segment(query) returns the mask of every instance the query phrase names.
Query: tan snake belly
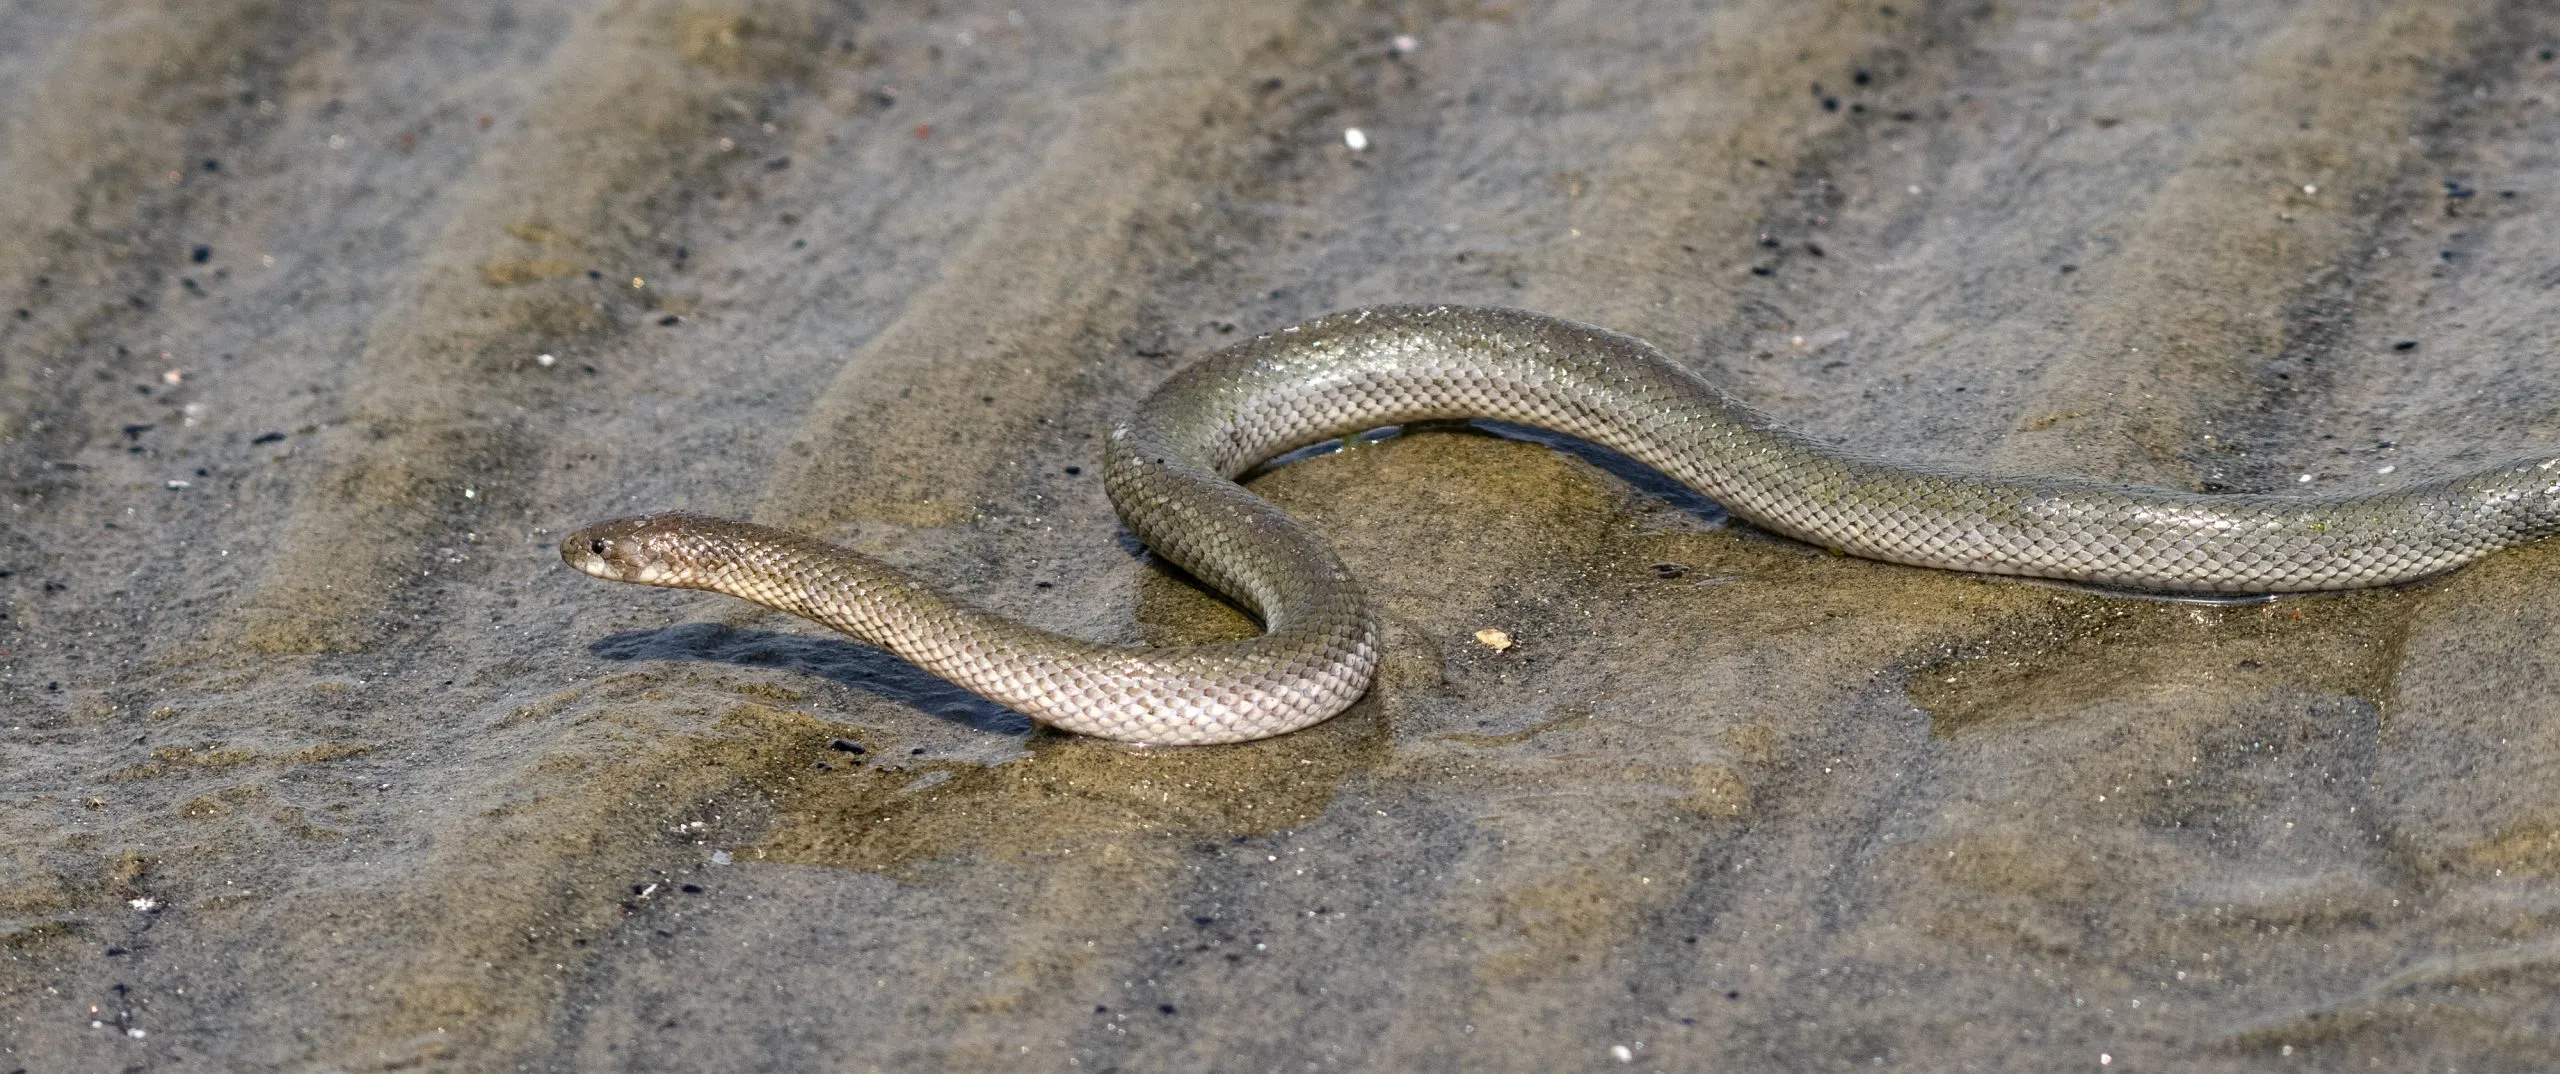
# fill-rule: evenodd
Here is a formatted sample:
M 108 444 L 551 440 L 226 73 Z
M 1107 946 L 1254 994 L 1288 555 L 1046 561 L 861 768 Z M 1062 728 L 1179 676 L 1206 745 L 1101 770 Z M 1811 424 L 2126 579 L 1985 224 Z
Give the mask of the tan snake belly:
M 1912 565 L 2166 591 L 2252 593 L 2348 588 L 2421 578 L 2560 529 L 2560 457 L 2536 457 L 2433 483 L 2373 493 L 2311 497 L 2199 494 L 2061 478 L 1982 475 L 1897 464 L 1843 450 L 1785 428 L 1630 337 L 1521 310 L 1394 305 L 1336 313 L 1221 350 L 1177 374 L 1107 437 L 1106 489 L 1123 520 L 1146 545 L 1255 613 L 1268 631 L 1254 639 L 1184 648 L 1122 647 L 1065 638 L 949 602 L 892 567 L 804 536 L 707 516 L 664 514 L 605 522 L 563 539 L 562 558 L 594 577 L 731 594 L 833 627 L 1039 720 L 1079 733 L 1149 744 L 1229 743 L 1285 733 L 1331 717 L 1364 693 L 1378 658 L 1378 635 L 1356 583 L 1331 551 L 1299 522 L 1231 480 L 1274 454 L 1371 428 L 1420 421 L 1483 417 L 1554 430 L 1620 451 L 1768 529 L 1860 556 Z

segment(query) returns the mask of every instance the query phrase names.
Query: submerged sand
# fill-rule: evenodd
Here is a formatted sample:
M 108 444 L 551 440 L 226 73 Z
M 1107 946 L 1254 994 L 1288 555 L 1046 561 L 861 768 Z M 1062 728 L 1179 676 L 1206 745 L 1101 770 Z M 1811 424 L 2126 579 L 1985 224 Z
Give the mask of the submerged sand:
M 1246 747 L 1144 752 L 1056 735 L 822 629 L 719 599 L 596 583 L 557 563 L 556 535 L 610 515 L 681 506 L 803 528 L 903 563 L 983 605 L 1087 637 L 1181 643 L 1252 628 L 1135 550 L 1102 499 L 1095 435 L 1173 369 L 1229 341 L 1361 302 L 1519 305 L 1636 333 L 1808 430 L 1918 461 L 2220 490 L 2382 489 L 2560 443 L 2560 9 L 2526 0 L 1971 3 L 841 4 L 772 0 L 456 5 L 144 0 L 0 8 L 0 648 L 0 1070 L 1983 1070 L 2547 1070 L 2560 1025 L 2560 550 L 2527 547 L 2418 586 L 2224 608 L 2159 603 L 1847 560 L 1765 534 L 1619 466 L 1479 432 L 1425 431 L 1276 469 L 1254 485 L 1325 532 L 1377 597 L 1390 652 L 1369 698 L 1319 729 Z

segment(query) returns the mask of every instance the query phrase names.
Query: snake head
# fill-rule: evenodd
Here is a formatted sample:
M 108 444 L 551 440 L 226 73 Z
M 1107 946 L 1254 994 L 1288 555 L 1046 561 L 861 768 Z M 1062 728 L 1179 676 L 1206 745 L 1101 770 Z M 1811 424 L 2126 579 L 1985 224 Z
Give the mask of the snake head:
M 690 557 L 686 556 L 686 532 L 705 521 L 702 517 L 681 513 L 665 513 L 606 521 L 574 532 L 563 539 L 559 548 L 564 563 L 586 574 L 608 580 L 666 586 L 689 587 L 684 568 Z

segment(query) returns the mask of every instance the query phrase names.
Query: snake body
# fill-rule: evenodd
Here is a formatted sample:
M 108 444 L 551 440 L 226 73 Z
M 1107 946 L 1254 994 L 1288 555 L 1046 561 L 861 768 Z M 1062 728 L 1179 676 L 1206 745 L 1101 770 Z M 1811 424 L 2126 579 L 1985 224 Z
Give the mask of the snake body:
M 2048 477 L 1994 476 L 1899 464 L 1842 449 L 1784 427 L 1629 336 L 1524 311 L 1391 305 L 1336 313 L 1234 345 L 1180 371 L 1107 436 L 1105 486 L 1122 519 L 1147 546 L 1258 615 L 1268 632 L 1247 640 L 1182 648 L 1124 647 L 1065 638 L 949 602 L 893 567 L 807 537 L 742 522 L 667 513 L 602 523 L 563 540 L 563 559 L 597 578 L 728 593 L 835 628 L 1037 719 L 1077 733 L 1151 744 L 1227 743 L 1281 734 L 1330 718 L 1365 692 L 1380 643 L 1356 580 L 1308 528 L 1232 480 L 1273 455 L 1368 429 L 1418 421 L 1485 418 L 1555 430 L 1613 449 L 1666 474 L 1755 524 L 1827 548 L 1900 564 L 2189 593 L 2265 593 L 2374 586 L 2424 577 L 2560 529 L 2560 457 L 2539 456 L 2444 480 L 2374 493 L 2304 497 L 2204 494 Z

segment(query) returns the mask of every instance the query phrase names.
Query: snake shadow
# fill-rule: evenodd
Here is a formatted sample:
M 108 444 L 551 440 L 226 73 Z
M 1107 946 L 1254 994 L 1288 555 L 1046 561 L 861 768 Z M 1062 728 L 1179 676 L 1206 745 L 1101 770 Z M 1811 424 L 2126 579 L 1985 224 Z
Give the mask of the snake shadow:
M 1380 427 L 1342 438 L 1331 439 L 1287 452 L 1250 468 L 1238 479 L 1245 481 L 1309 458 L 1340 452 L 1349 442 L 1376 443 L 1419 431 L 1476 435 L 1541 445 L 1579 459 L 1623 481 L 1641 494 L 1668 503 L 1710 528 L 1725 527 L 1778 535 L 1733 516 L 1720 504 L 1650 466 L 1606 447 L 1539 427 L 1479 418 L 1418 422 Z
M 1734 515 L 1719 503 L 1646 464 L 1606 447 L 1539 427 L 1485 419 L 1465 419 L 1380 427 L 1347 437 L 1318 443 L 1277 456 L 1245 472 L 1244 481 L 1302 460 L 1342 450 L 1350 441 L 1374 443 L 1419 431 L 1450 432 L 1538 444 L 1583 461 L 1629 485 L 1637 494 L 1664 502 L 1709 529 L 1722 529 L 1744 537 L 1800 545 L 1804 542 Z M 1970 576 L 2111 598 L 2219 607 L 2264 604 L 2283 598 L 2279 594 L 2210 594 L 2147 590 L 2064 580 L 2006 575 Z M 1142 560 L 1148 551 L 1123 529 L 1123 547 Z M 2424 584 L 2422 579 L 2401 583 L 2391 588 Z
M 1035 724 L 1026 716 L 963 690 L 883 650 L 850 641 L 697 622 L 607 635 L 588 647 L 595 656 L 610 661 L 683 660 L 761 668 L 778 668 L 819 677 L 978 731 L 1001 735 L 1025 735 Z

